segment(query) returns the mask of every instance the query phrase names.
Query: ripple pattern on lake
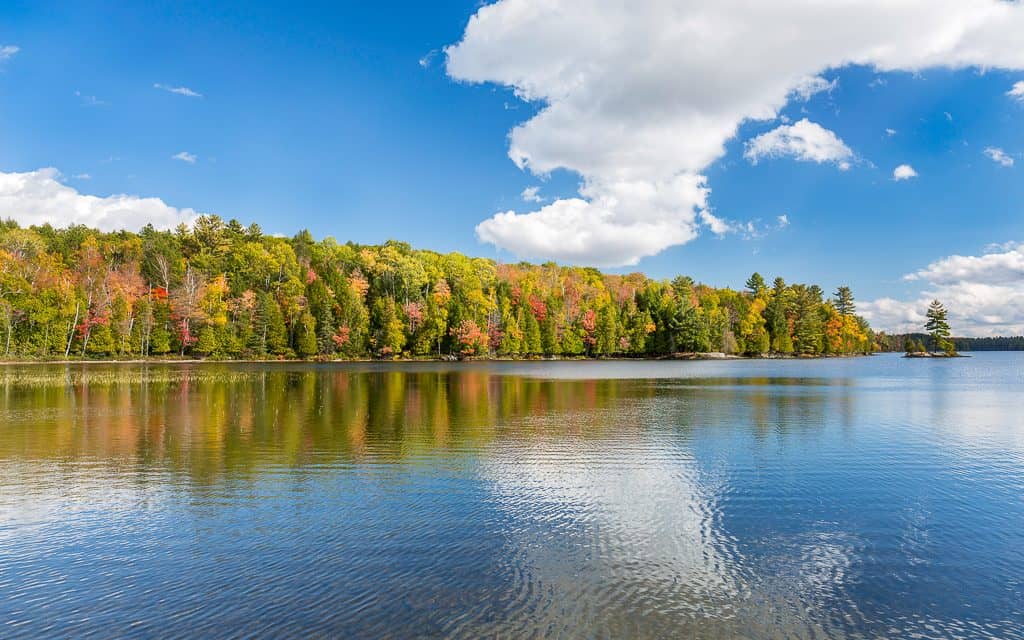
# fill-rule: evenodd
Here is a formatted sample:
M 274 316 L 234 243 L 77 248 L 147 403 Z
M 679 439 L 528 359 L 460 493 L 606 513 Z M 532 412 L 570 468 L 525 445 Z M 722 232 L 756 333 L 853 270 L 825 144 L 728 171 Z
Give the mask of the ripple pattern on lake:
M 281 365 L 88 365 L 7 367 L 0 374 L 0 637 L 228 637 L 679 638 L 1024 638 L 1024 423 L 1017 406 L 1024 390 L 1024 355 L 982 354 L 957 362 L 906 361 L 895 357 L 808 361 Z

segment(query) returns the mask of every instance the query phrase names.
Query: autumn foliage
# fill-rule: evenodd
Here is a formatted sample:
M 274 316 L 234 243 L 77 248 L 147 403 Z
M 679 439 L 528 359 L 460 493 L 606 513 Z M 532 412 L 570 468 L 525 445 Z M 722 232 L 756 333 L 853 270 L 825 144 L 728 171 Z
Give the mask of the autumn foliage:
M 167 355 L 233 358 L 322 358 L 440 356 L 647 355 L 713 351 L 754 355 L 772 352 L 812 355 L 858 353 L 872 350 L 874 337 L 866 322 L 854 313 L 852 293 L 842 287 L 834 305 L 818 287 L 752 277 L 746 290 L 716 289 L 682 277 L 660 282 L 640 274 L 614 275 L 587 268 L 525 264 L 497 264 L 490 260 L 414 249 L 401 241 L 369 246 L 315 240 L 305 231 L 290 239 L 265 235 L 259 228 L 204 215 L 190 228 L 107 233 L 81 227 L 61 229 L 0 224 L 0 347 L 5 357 L 142 357 Z

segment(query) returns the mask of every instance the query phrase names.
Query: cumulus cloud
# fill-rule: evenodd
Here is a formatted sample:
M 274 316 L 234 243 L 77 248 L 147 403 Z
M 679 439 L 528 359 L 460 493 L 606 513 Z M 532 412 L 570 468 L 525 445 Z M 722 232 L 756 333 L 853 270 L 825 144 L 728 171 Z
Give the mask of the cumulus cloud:
M 537 203 L 543 202 L 544 198 L 539 195 L 539 187 L 535 186 L 531 186 L 524 189 L 520 194 L 523 201 Z
M 782 125 L 770 131 L 757 136 L 747 142 L 744 157 L 754 164 L 764 158 L 774 158 L 790 156 L 802 161 L 822 163 L 834 163 L 844 171 L 850 167 L 849 161 L 853 158 L 853 151 L 833 132 L 805 118 L 792 125 Z
M 510 86 L 519 98 L 537 104 L 538 112 L 509 133 L 509 156 L 520 168 L 541 175 L 563 168 L 582 177 L 580 196 L 551 202 L 531 212 L 502 212 L 477 227 L 480 239 L 521 254 L 584 262 L 609 262 L 610 255 L 626 265 L 695 237 L 708 189 L 702 172 L 725 153 L 725 145 L 744 121 L 774 119 L 791 98 L 820 85 L 806 80 L 852 64 L 872 66 L 879 73 L 942 67 L 1024 68 L 1024 52 L 1018 35 L 1024 31 L 1024 5 L 994 0 L 868 0 L 852 3 L 787 0 L 759 4 L 740 0 L 648 0 L 626 3 L 615 0 L 503 0 L 481 7 L 470 20 L 460 42 L 445 49 L 447 72 L 454 80 Z M 670 231 L 652 239 L 641 236 L 655 231 Z
M 894 169 L 893 174 L 893 181 L 902 181 L 917 177 L 918 175 L 915 169 L 910 164 L 901 164 Z
M 178 86 L 178 87 L 157 83 L 153 85 L 154 88 L 166 91 L 172 93 L 188 97 L 195 97 L 200 98 L 204 95 L 184 86 Z
M 544 259 L 554 256 L 566 261 L 601 266 L 634 265 L 643 256 L 652 255 L 665 247 L 688 242 L 696 236 L 696 214 L 693 207 L 696 202 L 703 208 L 707 195 L 704 177 L 684 174 L 670 179 L 665 183 L 651 183 L 636 180 L 597 185 L 584 185 L 580 198 L 559 199 L 533 212 L 522 214 L 511 211 L 499 213 L 477 225 L 476 232 L 481 240 L 494 244 L 524 258 Z M 678 211 L 687 212 L 687 224 L 679 224 Z
M 1006 243 L 990 247 L 980 256 L 953 255 L 934 262 L 924 268 L 904 276 L 905 281 L 923 283 L 923 290 L 916 299 L 907 301 L 885 298 L 859 304 L 859 309 L 876 328 L 894 332 L 922 331 L 924 312 L 932 298 L 941 300 L 949 310 L 951 324 L 956 335 L 979 336 L 1024 335 L 1024 243 Z
M 16 173 L 0 172 L 0 216 L 12 219 L 23 225 L 40 225 L 48 223 L 60 227 L 80 224 L 108 231 L 123 229 L 137 229 L 149 223 L 159 228 L 172 228 L 181 223 L 191 223 L 199 214 L 192 209 L 179 209 L 168 205 L 158 198 L 119 194 L 103 197 L 83 194 L 60 181 L 61 174 L 54 168 L 43 168 L 35 171 Z
M 788 215 L 785 214 L 777 216 L 777 220 L 778 228 L 782 229 L 788 227 L 790 223 Z
M 1007 93 L 1007 95 L 1019 101 L 1024 102 L 1024 81 L 1017 81 L 1011 88 Z
M 966 256 L 954 255 L 932 263 L 925 268 L 904 276 L 905 281 L 925 281 L 942 285 L 948 285 L 960 282 L 983 282 L 989 284 L 1001 284 L 1024 283 L 1024 244 L 1012 243 L 999 245 L 997 250 L 980 256 Z
M 886 128 L 885 131 L 887 135 L 887 136 L 892 137 L 896 135 L 898 131 L 892 128 Z
M 0 62 L 7 61 L 20 51 L 20 47 L 13 45 L 4 45 L 0 47 Z
M 1004 167 L 1012 167 L 1014 164 L 1014 159 L 1002 149 L 997 147 L 987 147 L 982 153 L 998 164 Z

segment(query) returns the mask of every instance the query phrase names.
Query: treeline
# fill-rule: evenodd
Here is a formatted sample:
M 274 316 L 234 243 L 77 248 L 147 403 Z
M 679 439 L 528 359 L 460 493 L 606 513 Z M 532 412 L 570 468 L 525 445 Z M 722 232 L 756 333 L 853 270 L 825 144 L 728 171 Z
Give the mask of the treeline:
M 229 358 L 344 358 L 418 356 L 649 355 L 717 351 L 733 354 L 852 354 L 872 351 L 878 346 L 868 324 L 856 314 L 850 289 L 843 288 L 829 301 L 817 285 L 789 284 L 777 277 L 771 285 L 755 273 L 744 291 L 711 288 L 682 275 L 671 281 L 654 281 L 641 274 L 611 275 L 592 269 L 543 264 L 497 264 L 491 260 L 412 249 L 408 244 L 390 241 L 380 246 L 341 244 L 330 238 L 317 242 L 305 230 L 290 239 L 263 234 L 260 228 L 209 216 L 175 230 L 103 233 L 83 226 L 22 228 L 10 221 L 0 224 L 0 354 L 22 358 L 185 356 Z
M 1024 351 L 1024 336 L 1016 336 L 1014 337 L 995 337 L 973 338 L 954 337 L 950 339 L 957 351 Z M 907 342 L 911 341 L 925 345 L 929 344 L 930 336 L 924 333 L 913 333 L 909 334 L 897 334 L 889 335 L 879 334 L 876 338 L 882 351 L 896 352 L 905 351 Z

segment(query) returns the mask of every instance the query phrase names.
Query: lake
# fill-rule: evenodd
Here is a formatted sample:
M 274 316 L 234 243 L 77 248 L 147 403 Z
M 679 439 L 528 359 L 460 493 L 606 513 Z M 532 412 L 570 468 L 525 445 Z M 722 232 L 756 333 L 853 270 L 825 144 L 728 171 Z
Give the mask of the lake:
M 892 355 L 845 359 L 678 362 L 657 361 L 358 364 L 99 364 L 6 366 L 0 373 L 0 637 L 274 637 L 757 638 L 1024 638 L 1024 353 L 978 353 L 962 360 L 908 360 Z

